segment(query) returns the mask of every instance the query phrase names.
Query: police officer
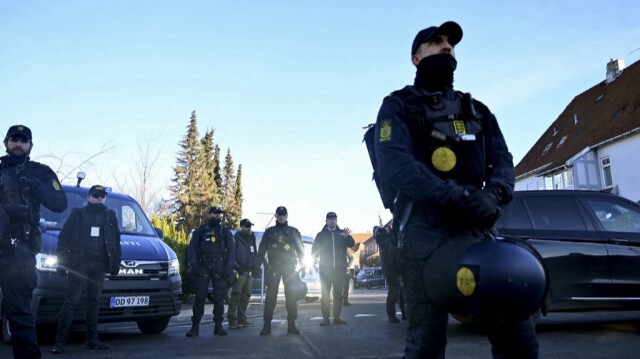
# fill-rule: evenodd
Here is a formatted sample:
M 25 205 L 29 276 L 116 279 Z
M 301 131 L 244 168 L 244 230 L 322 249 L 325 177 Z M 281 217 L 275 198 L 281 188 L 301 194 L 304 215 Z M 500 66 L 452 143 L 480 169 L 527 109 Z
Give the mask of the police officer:
M 455 47 L 462 38 L 462 29 L 457 23 L 449 21 L 420 31 L 412 43 L 411 60 L 417 69 L 414 85 L 395 92 L 384 100 L 377 117 L 374 145 L 378 172 L 383 185 L 391 189 L 397 199 L 393 206 L 394 228 L 400 232 L 403 264 L 402 275 L 408 320 L 405 350 L 405 358 L 444 358 L 448 315 L 447 310 L 435 304 L 425 290 L 423 269 L 427 259 L 442 244 L 455 238 L 474 236 L 482 238 L 486 229 L 492 226 L 499 214 L 499 207 L 511 201 L 514 184 L 514 172 L 512 159 L 500 130 L 496 119 L 486 106 L 467 95 L 453 90 L 453 73 L 456 68 Z M 538 358 L 538 342 L 531 322 L 527 320 L 515 323 L 483 318 L 495 358 Z M 451 260 L 437 257 L 433 260 Z
M 30 160 L 29 155 L 33 147 L 31 130 L 23 125 L 14 125 L 8 129 L 4 141 L 7 155 L 0 158 L 0 181 L 1 185 L 0 198 L 0 283 L 3 296 L 3 310 L 9 321 L 12 337 L 14 358 L 40 358 L 41 354 L 37 343 L 34 318 L 31 306 L 32 293 L 37 283 L 35 254 L 40 250 L 41 242 L 39 222 L 41 204 L 55 212 L 63 212 L 67 206 L 67 200 L 55 173 L 47 166 Z
M 75 308 L 82 299 L 86 298 L 86 340 L 83 348 L 92 349 L 107 349 L 108 345 L 99 340 L 97 332 L 98 312 L 98 306 L 106 272 L 116 276 L 119 272 L 121 257 L 120 230 L 115 212 L 107 208 L 105 204 L 107 193 L 104 187 L 100 185 L 94 185 L 89 190 L 87 198 L 88 204 L 81 208 L 73 210 L 65 222 L 59 236 L 57 247 L 58 266 L 57 273 L 63 276 L 69 275 L 69 284 L 67 294 L 60 313 L 56 339 L 52 354 L 59 354 L 63 353 L 69 329 L 73 320 Z
M 353 246 L 355 242 L 348 228 L 340 229 L 337 225 L 337 214 L 329 211 L 326 215 L 325 224 L 322 229 L 316 236 L 311 251 L 312 256 L 316 261 L 319 257 L 319 271 L 321 286 L 321 308 L 323 320 L 319 325 L 324 326 L 329 325 L 331 293 L 333 288 L 333 303 L 334 325 L 343 325 L 347 323 L 340 318 L 343 302 L 342 295 L 346 278 L 345 274 L 348 266 L 347 259 L 347 254 L 348 248 Z
M 347 250 L 346 257 L 347 262 L 346 277 L 345 284 L 343 290 L 343 306 L 351 306 L 351 304 L 348 300 L 348 297 L 350 289 L 350 285 L 353 280 L 355 276 L 355 272 L 354 268 L 351 268 L 354 262 L 354 258 L 350 250 Z
M 380 253 L 382 270 L 387 284 L 388 290 L 386 301 L 386 310 L 389 323 L 399 323 L 400 321 L 396 315 L 396 302 L 398 302 L 401 312 L 403 321 L 406 317 L 403 296 L 401 286 L 400 288 L 399 274 L 394 263 L 394 248 L 397 248 L 397 239 L 393 234 L 389 224 L 385 226 L 378 226 L 374 227 L 375 240 L 378 245 Z
M 235 246 L 232 234 L 229 229 L 221 225 L 222 210 L 217 207 L 211 207 L 209 211 L 209 219 L 207 223 L 198 227 L 193 231 L 191 239 L 187 247 L 189 264 L 196 273 L 196 298 L 193 306 L 192 327 L 186 334 L 187 337 L 195 337 L 199 335 L 199 324 L 204 313 L 204 309 L 209 283 L 213 282 L 214 307 L 213 305 L 214 335 L 227 335 L 227 331 L 222 326 L 224 311 L 224 301 L 227 291 L 227 279 L 234 274 L 235 258 Z
M 254 268 L 255 258 L 257 253 L 256 238 L 251 229 L 253 225 L 249 219 L 242 219 L 240 222 L 240 229 L 234 234 L 235 246 L 235 259 L 238 276 L 236 283 L 232 287 L 228 310 L 229 328 L 233 329 L 255 325 L 247 320 L 246 311 L 251 295 L 251 288 L 252 280 L 251 275 Z
M 296 266 L 303 265 L 304 254 L 301 236 L 297 229 L 288 225 L 288 212 L 285 206 L 281 206 L 276 209 L 275 215 L 276 219 L 276 225 L 268 228 L 264 233 L 260 244 L 254 270 L 258 273 L 260 265 L 265 264 L 265 279 L 267 290 L 266 299 L 263 317 L 264 323 L 260 335 L 271 335 L 271 322 L 276 304 L 281 277 L 284 284 L 289 334 L 301 334 L 294 323 L 297 317 L 297 301 L 291 287 L 294 281 L 294 276 L 299 275 L 296 271 Z M 265 253 L 268 257 L 265 263 Z

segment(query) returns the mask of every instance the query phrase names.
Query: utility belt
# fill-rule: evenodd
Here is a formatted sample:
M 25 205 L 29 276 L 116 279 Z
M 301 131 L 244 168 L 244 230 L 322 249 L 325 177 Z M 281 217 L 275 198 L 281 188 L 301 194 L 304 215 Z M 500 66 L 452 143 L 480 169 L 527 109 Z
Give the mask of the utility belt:
M 206 257 L 202 256 L 201 258 L 200 256 L 200 262 L 203 264 L 211 264 L 220 262 L 224 262 L 224 258 L 222 257 Z

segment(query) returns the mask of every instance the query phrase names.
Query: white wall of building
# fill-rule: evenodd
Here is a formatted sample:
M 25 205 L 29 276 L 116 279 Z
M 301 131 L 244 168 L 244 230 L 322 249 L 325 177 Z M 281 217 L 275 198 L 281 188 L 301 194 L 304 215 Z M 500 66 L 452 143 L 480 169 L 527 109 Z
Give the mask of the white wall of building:
M 602 158 L 609 157 L 611 173 L 614 188 L 617 186 L 618 195 L 629 199 L 635 202 L 640 201 L 640 167 L 638 163 L 640 159 L 640 133 L 638 133 L 611 144 L 599 148 L 597 152 L 598 162 L 599 164 Z

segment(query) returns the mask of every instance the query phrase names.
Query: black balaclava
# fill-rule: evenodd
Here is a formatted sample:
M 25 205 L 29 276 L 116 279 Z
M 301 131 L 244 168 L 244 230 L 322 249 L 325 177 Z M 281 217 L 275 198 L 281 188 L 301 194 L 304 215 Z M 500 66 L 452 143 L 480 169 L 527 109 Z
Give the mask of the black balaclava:
M 105 204 L 101 203 L 93 203 L 89 202 L 87 208 L 90 212 L 98 212 L 106 210 L 106 208 Z
M 221 219 L 211 218 L 208 222 L 211 228 L 212 227 L 216 227 L 220 225 L 221 221 Z
M 417 87 L 430 91 L 448 89 L 453 89 L 453 74 L 457 66 L 457 61 L 452 55 L 444 53 L 427 56 L 418 63 L 414 85 Z

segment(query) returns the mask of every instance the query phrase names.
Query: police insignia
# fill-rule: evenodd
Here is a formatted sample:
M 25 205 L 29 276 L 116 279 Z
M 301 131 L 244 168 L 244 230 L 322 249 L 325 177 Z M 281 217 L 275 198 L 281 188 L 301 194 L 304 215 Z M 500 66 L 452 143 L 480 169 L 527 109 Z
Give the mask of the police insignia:
M 460 120 L 454 120 L 453 123 L 455 133 L 461 135 L 465 135 L 466 133 L 464 122 Z
M 53 179 L 55 180 L 52 180 L 52 183 L 53 187 L 56 191 L 60 191 L 61 189 L 60 185 L 57 180 Z
M 438 170 L 443 172 L 447 172 L 451 170 L 455 167 L 457 159 L 455 153 L 450 149 L 446 147 L 438 147 L 432 154 L 432 158 L 431 158 L 433 166 Z
M 391 131 L 392 129 L 391 124 L 391 120 L 385 120 L 381 122 L 379 142 L 385 142 L 390 140 L 391 138 Z
M 211 238 L 211 242 L 213 242 L 211 243 L 216 242 L 216 238 L 215 235 L 212 235 Z
M 461 294 L 468 297 L 473 294 L 476 285 L 476 281 L 473 273 L 470 269 L 466 267 L 461 267 L 458 271 L 456 275 L 457 283 L 457 287 Z
M 284 242 L 283 237 L 284 236 L 279 236 L 278 242 L 281 243 L 283 243 Z
M 284 248 L 287 252 L 291 247 L 289 244 L 285 244 Z
M 446 140 L 446 136 L 445 134 L 441 132 L 436 130 L 432 130 L 431 135 L 433 137 L 442 141 L 444 141 Z

